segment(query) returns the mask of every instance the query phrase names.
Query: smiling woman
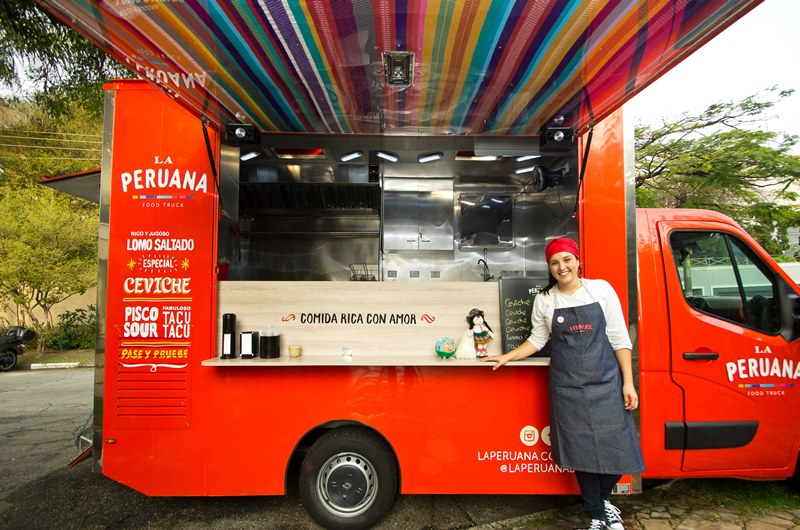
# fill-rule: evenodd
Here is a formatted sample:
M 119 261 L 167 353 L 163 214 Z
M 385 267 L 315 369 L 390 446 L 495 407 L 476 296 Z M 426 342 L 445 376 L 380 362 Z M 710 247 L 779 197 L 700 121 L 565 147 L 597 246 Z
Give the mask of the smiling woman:
M 644 471 L 643 457 L 631 411 L 639 407 L 639 398 L 634 386 L 631 343 L 619 300 L 612 287 L 603 280 L 591 280 L 580 277 L 580 252 L 576 242 L 568 238 L 555 238 L 547 246 L 545 252 L 550 274 L 550 283 L 535 297 L 532 318 L 533 329 L 529 340 L 507 353 L 486 359 L 495 363 L 494 369 L 535 354 L 549 344 L 550 348 L 549 393 L 550 411 L 550 432 L 553 450 L 553 459 L 560 468 L 574 470 L 590 523 L 588 530 L 623 529 L 620 511 L 610 503 L 610 495 L 623 474 L 636 474 Z

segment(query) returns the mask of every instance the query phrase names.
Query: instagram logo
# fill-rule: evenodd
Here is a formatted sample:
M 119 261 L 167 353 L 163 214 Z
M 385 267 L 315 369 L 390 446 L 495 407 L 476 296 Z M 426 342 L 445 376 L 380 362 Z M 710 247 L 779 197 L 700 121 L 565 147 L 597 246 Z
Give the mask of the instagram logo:
M 539 432 L 534 426 L 527 425 L 521 429 L 520 434 L 520 439 L 523 444 L 527 446 L 533 446 L 538 442 L 539 438 Z

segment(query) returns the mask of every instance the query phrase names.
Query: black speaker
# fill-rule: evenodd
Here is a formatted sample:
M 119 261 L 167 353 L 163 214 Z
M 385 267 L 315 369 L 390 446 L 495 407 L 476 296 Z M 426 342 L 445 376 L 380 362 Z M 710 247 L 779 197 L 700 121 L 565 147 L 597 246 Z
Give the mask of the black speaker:
M 251 144 L 259 142 L 259 133 L 255 126 L 247 124 L 227 124 L 227 140 L 243 144 Z
M 540 150 L 543 152 L 569 152 L 573 147 L 573 142 L 574 134 L 571 128 L 565 127 L 552 127 L 542 129 L 540 136 Z

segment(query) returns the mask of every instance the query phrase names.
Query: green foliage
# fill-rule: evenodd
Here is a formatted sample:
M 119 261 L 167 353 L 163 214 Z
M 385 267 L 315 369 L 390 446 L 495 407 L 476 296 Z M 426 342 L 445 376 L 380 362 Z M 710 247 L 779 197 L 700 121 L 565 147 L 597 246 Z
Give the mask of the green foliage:
M 100 116 L 102 112 L 102 83 L 112 77 L 131 77 L 130 73 L 101 49 L 38 6 L 34 0 L 3 0 L 0 4 L 0 41 L 3 45 L 0 49 L 0 85 L 8 88 L 25 91 L 31 85 L 37 88 L 35 96 L 40 104 L 54 114 L 59 114 L 70 105 L 77 104 L 96 116 Z
M 44 187 L 23 186 L 15 188 L 3 185 L 0 189 L 0 298 L 9 298 L 20 308 L 31 326 L 41 334 L 52 322 L 51 310 L 54 305 L 75 294 L 83 293 L 96 283 L 96 267 L 98 219 L 95 208 L 85 206 L 85 201 L 61 194 Z M 46 314 L 44 323 L 36 316 L 36 308 Z
M 0 102 L 0 184 L 15 186 L 33 185 L 42 177 L 76 172 L 100 167 L 102 142 L 102 121 L 100 117 L 94 116 L 76 104 L 69 105 L 60 116 L 52 116 L 47 109 L 30 100 L 22 101 Z
M 53 326 L 51 310 L 54 305 L 93 286 L 96 280 L 96 245 L 99 215 L 97 206 L 84 200 L 56 192 L 37 183 L 43 176 L 63 174 L 98 167 L 100 163 L 101 139 L 101 119 L 93 117 L 77 105 L 71 105 L 64 114 L 53 116 L 48 109 L 31 101 L 15 101 L 8 104 L 0 104 L 0 220 L 0 303 L 7 306 L 10 301 L 16 306 L 19 324 L 31 326 L 43 337 Z
M 67 311 L 60 315 L 58 324 L 53 331 L 48 334 L 45 343 L 45 347 L 58 350 L 79 349 L 93 349 L 95 345 L 96 313 L 96 306 L 90 305 L 85 309 L 77 309 L 73 311 Z
M 111 76 L 123 76 L 125 71 L 92 43 L 49 15 L 32 0 L 4 0 L 0 5 L 0 85 L 7 97 L 0 99 L 0 305 L 16 305 L 18 324 L 30 326 L 42 337 L 53 328 L 51 309 L 56 304 L 93 286 L 96 280 L 96 245 L 98 226 L 97 206 L 36 184 L 43 177 L 75 172 L 99 167 L 102 143 L 103 82 Z
M 792 189 L 800 183 L 800 158 L 791 154 L 800 137 L 752 128 L 765 119 L 765 114 L 776 102 L 794 93 L 773 88 L 767 92 L 774 98 L 765 100 L 753 95 L 737 103 L 717 103 L 698 116 L 684 115 L 675 121 L 666 121 L 658 129 L 644 124 L 636 126 L 636 169 L 637 207 L 700 208 L 718 211 L 730 216 L 746 229 L 772 255 L 780 254 L 788 248 L 787 228 L 800 225 L 800 209 L 796 207 L 797 193 Z
M 731 479 L 690 479 L 672 481 L 666 488 L 649 490 L 644 494 L 649 502 L 662 501 L 672 503 L 721 508 L 757 514 L 767 514 L 772 512 L 797 509 L 800 504 L 800 494 L 785 481 L 770 481 L 756 482 Z

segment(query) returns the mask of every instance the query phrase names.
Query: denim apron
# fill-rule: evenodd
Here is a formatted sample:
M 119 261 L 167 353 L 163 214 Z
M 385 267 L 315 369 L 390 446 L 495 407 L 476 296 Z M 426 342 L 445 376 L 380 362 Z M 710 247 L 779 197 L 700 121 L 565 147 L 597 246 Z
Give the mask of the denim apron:
M 552 448 L 555 462 L 563 469 L 606 474 L 632 474 L 644 471 L 643 459 L 635 427 L 630 412 L 625 410 L 621 374 L 618 362 L 606 335 L 606 319 L 598 301 L 585 305 L 555 309 L 552 323 L 549 389 Z

